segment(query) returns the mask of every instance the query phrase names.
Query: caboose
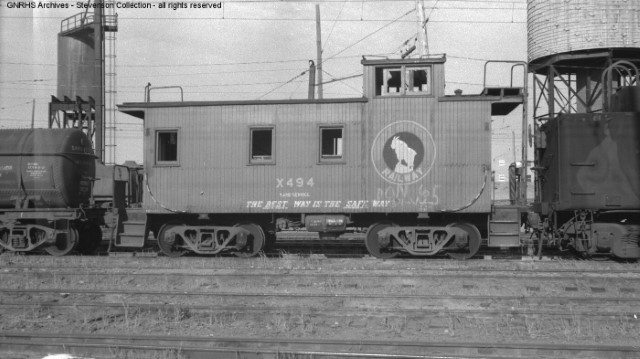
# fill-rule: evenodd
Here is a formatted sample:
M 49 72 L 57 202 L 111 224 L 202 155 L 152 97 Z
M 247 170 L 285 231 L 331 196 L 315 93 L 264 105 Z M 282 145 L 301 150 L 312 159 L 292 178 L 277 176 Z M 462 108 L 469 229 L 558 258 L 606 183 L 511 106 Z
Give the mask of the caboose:
M 509 114 L 527 98 L 523 88 L 488 88 L 476 95 L 445 95 L 444 56 L 409 59 L 362 59 L 364 96 L 359 98 L 245 101 L 157 102 L 127 103 L 119 105 L 120 111 L 144 120 L 144 164 L 146 187 L 141 210 L 127 210 L 127 220 L 115 246 L 142 246 L 153 231 L 162 251 L 169 256 L 178 256 L 189 251 L 201 254 L 232 252 L 239 256 L 253 256 L 284 232 L 317 232 L 319 238 L 332 239 L 349 232 L 363 233 L 367 250 L 375 257 L 389 258 L 402 254 L 427 256 L 444 253 L 454 258 L 468 258 L 476 254 L 485 238 L 491 247 L 519 247 L 520 209 L 514 206 L 494 206 L 492 201 L 491 148 L 491 117 Z

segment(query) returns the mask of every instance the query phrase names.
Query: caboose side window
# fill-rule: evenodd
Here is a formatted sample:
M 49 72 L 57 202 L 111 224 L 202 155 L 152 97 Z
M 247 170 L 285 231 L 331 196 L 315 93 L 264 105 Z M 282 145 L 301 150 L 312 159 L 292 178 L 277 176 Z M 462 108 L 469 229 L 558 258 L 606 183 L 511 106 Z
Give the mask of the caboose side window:
M 178 163 L 178 130 L 162 130 L 156 132 L 156 164 L 168 164 L 173 165 Z
M 320 127 L 320 161 L 325 162 L 339 160 L 343 160 L 343 126 L 336 127 L 332 126 L 333 127 Z
M 271 127 L 255 127 L 250 129 L 250 133 L 251 137 L 250 141 L 250 162 L 255 164 L 274 163 L 273 128 Z

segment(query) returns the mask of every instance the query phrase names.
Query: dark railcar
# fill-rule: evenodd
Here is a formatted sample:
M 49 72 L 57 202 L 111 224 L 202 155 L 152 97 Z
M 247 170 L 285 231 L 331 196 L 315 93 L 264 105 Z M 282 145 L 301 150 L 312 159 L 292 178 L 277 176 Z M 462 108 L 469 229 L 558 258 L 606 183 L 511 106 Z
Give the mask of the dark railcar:
M 532 215 L 534 226 L 539 227 L 542 238 L 551 244 L 573 247 L 584 254 L 609 253 L 622 258 L 640 258 L 639 236 L 637 226 L 624 225 L 630 215 L 635 218 L 640 207 L 640 112 L 606 112 L 599 114 L 564 114 L 548 121 L 543 128 L 546 147 L 539 148 L 541 161 L 538 165 L 539 198 L 533 209 L 542 216 L 546 223 L 539 223 L 538 215 Z M 607 217 L 606 221 L 599 219 Z M 620 219 L 615 221 L 610 218 Z
M 45 129 L 14 129 L 0 131 L 0 168 L 0 208 L 72 208 L 88 202 L 91 195 L 91 185 L 95 175 L 95 160 L 90 140 L 82 131 L 74 129 L 49 130 Z
M 117 233 L 118 224 L 122 222 L 120 214 L 125 206 L 139 202 L 140 190 L 137 169 L 124 166 L 106 166 L 98 162 L 93 152 L 91 141 L 85 133 L 78 129 L 16 129 L 0 131 L 0 250 L 23 252 L 43 250 L 53 255 L 64 255 L 77 248 L 82 253 L 91 253 L 101 244 L 104 230 L 109 238 Z
M 606 113 L 604 114 L 578 114 L 562 115 L 548 122 L 546 131 L 547 146 L 542 163 L 544 170 L 541 174 L 545 180 L 542 193 L 542 202 L 547 206 L 552 206 L 557 210 L 600 209 L 640 209 L 640 113 Z

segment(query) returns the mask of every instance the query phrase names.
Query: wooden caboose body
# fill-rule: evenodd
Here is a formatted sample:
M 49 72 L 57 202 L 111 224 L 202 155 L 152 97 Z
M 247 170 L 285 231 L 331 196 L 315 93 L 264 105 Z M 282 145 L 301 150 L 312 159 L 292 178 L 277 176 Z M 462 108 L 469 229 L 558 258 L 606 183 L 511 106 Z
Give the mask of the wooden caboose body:
M 444 96 L 444 57 L 397 60 L 364 60 L 364 97 L 344 99 L 201 102 L 161 102 L 127 103 L 119 106 L 121 111 L 144 119 L 144 165 L 148 188 L 143 199 L 147 230 L 156 233 L 162 249 L 172 255 L 191 250 L 201 253 L 217 253 L 228 248 L 249 255 L 259 250 L 266 237 L 291 229 L 319 232 L 323 237 L 335 237 L 350 228 L 369 228 L 366 241 L 369 251 L 378 256 L 390 256 L 401 252 L 428 255 L 448 250 L 467 256 L 475 254 L 481 238 L 487 236 L 492 205 L 491 196 L 491 115 L 510 111 L 523 101 L 521 90 L 493 89 L 478 95 Z

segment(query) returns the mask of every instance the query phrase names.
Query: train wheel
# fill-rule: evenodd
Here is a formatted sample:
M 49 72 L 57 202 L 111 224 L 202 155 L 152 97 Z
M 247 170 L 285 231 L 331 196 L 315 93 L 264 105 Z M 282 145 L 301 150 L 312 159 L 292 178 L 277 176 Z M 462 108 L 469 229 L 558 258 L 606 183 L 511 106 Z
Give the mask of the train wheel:
M 0 241 L 1 239 L 4 243 L 8 244 L 8 231 L 2 231 L 4 232 L 0 232 Z M 6 251 L 5 247 L 0 246 L 0 254 L 1 254 Z
M 457 222 L 448 225 L 447 227 L 453 227 L 461 229 L 467 232 L 468 236 L 468 246 L 464 248 L 459 251 L 451 252 L 447 252 L 447 255 L 451 258 L 455 259 L 462 260 L 468 259 L 472 257 L 479 251 L 481 244 L 481 235 L 478 229 L 474 225 L 464 222 Z
M 365 240 L 365 245 L 370 255 L 374 256 L 374 257 L 386 259 L 396 257 L 400 253 L 396 251 L 391 251 L 387 248 L 383 248 L 380 243 L 378 236 L 378 232 L 386 228 L 391 227 L 396 225 L 389 222 L 379 222 L 381 223 L 376 223 L 370 226 L 367 232 Z
M 74 250 L 78 243 L 78 233 L 77 229 L 73 226 L 69 226 L 69 230 L 67 234 L 58 234 L 56 238 L 56 243 L 51 246 L 45 247 L 45 251 L 51 255 L 56 256 L 63 256 L 69 253 Z
M 164 254 L 170 257 L 179 257 L 185 254 L 188 250 L 183 249 L 182 246 L 184 242 L 183 238 L 179 234 L 172 231 L 172 227 L 173 228 L 185 225 L 180 222 L 174 221 L 176 222 L 170 222 L 162 226 L 158 233 L 157 242 L 159 247 Z
M 241 223 L 234 226 L 236 227 L 240 227 L 250 232 L 246 245 L 241 249 L 233 253 L 238 257 L 246 258 L 254 256 L 264 249 L 265 243 L 265 235 L 261 227 L 255 224 L 251 223 Z
M 94 224 L 86 224 L 79 228 L 78 231 L 79 236 L 78 251 L 82 254 L 93 254 L 100 245 L 102 241 L 102 230 L 98 225 Z

